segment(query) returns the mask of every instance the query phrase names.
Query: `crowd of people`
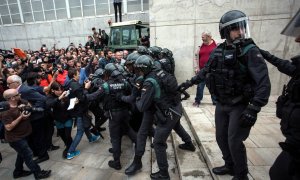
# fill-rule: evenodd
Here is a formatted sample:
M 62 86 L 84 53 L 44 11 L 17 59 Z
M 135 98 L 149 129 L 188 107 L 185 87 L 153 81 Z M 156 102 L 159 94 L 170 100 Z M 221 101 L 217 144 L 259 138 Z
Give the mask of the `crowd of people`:
M 141 95 L 142 86 L 144 79 L 142 75 L 143 67 L 137 67 L 135 62 L 139 59 L 147 59 L 152 66 L 147 69 L 159 72 L 161 71 L 170 74 L 173 78 L 175 94 L 179 97 L 176 102 L 165 101 L 176 105 L 174 111 L 177 115 L 175 123 L 168 126 L 170 132 L 173 128 L 184 141 L 179 147 L 186 150 L 195 151 L 191 138 L 180 124 L 179 120 L 182 113 L 180 101 L 180 95 L 176 92 L 177 82 L 174 75 L 175 67 L 172 51 L 166 48 L 139 46 L 136 51 L 128 55 L 127 50 L 113 52 L 105 46 L 99 50 L 95 44 L 102 39 L 93 27 L 93 35 L 89 36 L 89 40 L 84 47 L 80 45 L 76 46 L 72 43 L 65 49 L 48 49 L 46 45 L 42 45 L 41 49 L 37 51 L 25 50 L 22 58 L 17 54 L 11 54 L 4 52 L 0 56 L 1 78 L 1 101 L 8 103 L 8 108 L 1 111 L 2 131 L 1 139 L 9 143 L 11 147 L 15 149 L 18 155 L 14 172 L 14 178 L 22 177 L 34 173 L 35 178 L 39 179 L 49 177 L 51 170 L 41 170 L 38 164 L 49 159 L 48 152 L 60 148 L 52 144 L 52 138 L 55 126 L 59 136 L 65 145 L 62 158 L 70 160 L 79 155 L 80 151 L 77 147 L 85 133 L 90 143 L 95 142 L 101 138 L 101 131 L 107 130 L 103 125 L 109 118 L 109 130 L 112 146 L 109 150 L 113 156 L 113 160 L 107 162 L 109 166 L 117 170 L 121 169 L 120 159 L 121 153 L 121 140 L 123 135 L 128 135 L 136 147 L 135 159 L 130 167 L 126 170 L 125 174 L 134 174 L 142 167 L 141 160 L 145 150 L 146 140 L 148 136 L 161 138 L 158 142 L 154 141 L 154 148 L 164 152 L 166 148 L 165 141 L 169 134 L 158 134 L 159 122 L 154 121 L 154 116 L 156 109 L 151 105 L 158 100 L 151 101 L 147 98 L 148 105 L 144 108 L 146 102 L 140 99 L 140 105 L 134 100 Z M 164 168 L 159 172 L 168 177 L 167 159 L 165 154 L 158 155 L 164 164 Z M 72 137 L 71 133 L 74 123 L 77 128 L 76 135 Z M 23 170 L 23 161 L 27 165 L 30 171 Z M 75 101 L 75 106 L 70 109 L 71 101 Z M 168 111 L 164 106 L 160 106 L 161 111 Z M 93 113 L 94 119 L 89 115 L 89 111 Z M 156 130 L 153 129 L 153 124 L 157 124 Z
M 199 84 L 201 92 L 206 84 L 216 105 L 215 117 L 216 127 L 216 138 L 225 162 L 224 166 L 212 168 L 212 172 L 218 175 L 231 174 L 234 180 L 248 180 L 248 170 L 246 149 L 243 143 L 248 137 L 262 107 L 267 104 L 271 87 L 265 58 L 292 78 L 277 104 L 278 117 L 282 119 L 282 132 L 287 137 L 286 142 L 280 144 L 283 150 L 271 169 L 270 174 L 271 179 L 299 179 L 299 96 L 299 80 L 300 64 L 299 57 L 293 58 L 292 62 L 279 59 L 258 48 L 250 37 L 247 16 L 241 11 L 234 10 L 226 13 L 222 16 L 219 27 L 221 38 L 226 40 L 214 49 L 204 53 L 205 63 L 193 78 L 179 85 L 174 74 L 175 70 L 175 63 L 172 51 L 168 49 L 155 46 L 148 47 L 140 46 L 133 52 L 129 54 L 127 50 L 114 52 L 104 46 L 99 48 L 91 42 L 101 42 L 99 33 L 93 28 L 94 33 L 84 47 L 80 45 L 76 47 L 72 42 L 66 49 L 49 49 L 44 44 L 39 51 L 25 51 L 21 59 L 18 54 L 0 54 L 1 82 L 0 86 L 1 94 L 1 104 L 0 113 L 5 140 L 17 153 L 17 157 L 13 177 L 17 178 L 29 175 L 33 173 L 36 179 L 42 179 L 50 176 L 52 170 L 42 170 L 38 164 L 49 159 L 48 151 L 60 148 L 52 144 L 52 138 L 55 126 L 59 135 L 65 146 L 61 157 L 70 160 L 81 154 L 78 146 L 84 134 L 92 144 L 101 138 L 101 132 L 107 129 L 102 125 L 108 120 L 110 140 L 112 146 L 109 150 L 114 158 L 108 162 L 108 166 L 119 171 L 122 166 L 120 161 L 122 136 L 127 135 L 135 146 L 135 153 L 133 161 L 125 171 L 125 175 L 135 175 L 142 167 L 142 157 L 145 151 L 147 137 L 153 137 L 153 145 L 159 170 L 149 176 L 155 180 L 170 179 L 168 169 L 167 152 L 167 139 L 173 129 L 178 134 L 184 143 L 180 144 L 179 148 L 190 151 L 196 151 L 190 136 L 180 124 L 180 119 L 182 115 L 181 94 L 186 89 L 195 84 Z M 213 42 L 209 33 L 203 33 L 203 46 L 210 46 Z M 74 123 L 77 127 L 76 135 L 72 137 L 71 131 Z M 23 162 L 29 167 L 30 171 L 23 170 Z M 94 123 L 88 112 L 94 114 Z M 196 106 L 200 105 L 200 99 L 196 99 Z M 294 33 L 298 42 L 300 34 Z M 299 20 L 300 13 L 296 16 Z

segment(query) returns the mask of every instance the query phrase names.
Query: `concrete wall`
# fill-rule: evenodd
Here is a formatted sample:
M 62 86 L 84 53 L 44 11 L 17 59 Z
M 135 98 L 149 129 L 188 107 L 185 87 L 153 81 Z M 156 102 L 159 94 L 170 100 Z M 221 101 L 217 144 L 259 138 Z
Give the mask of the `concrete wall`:
M 201 33 L 205 30 L 212 32 L 213 37 L 218 43 L 222 42 L 219 35 L 218 24 L 220 17 L 227 11 L 236 9 L 245 12 L 250 18 L 250 28 L 251 35 L 258 46 L 273 53 L 279 57 L 287 59 L 299 53 L 299 45 L 294 43 L 294 39 L 281 35 L 280 33 L 292 16 L 296 13 L 300 6 L 300 0 L 211 0 L 152 0 L 149 5 L 151 42 L 151 46 L 156 45 L 168 48 L 172 50 L 176 61 L 176 74 L 179 81 L 181 82 L 193 76 L 193 62 L 194 54 L 201 42 Z M 287 83 L 288 77 L 280 73 L 272 65 L 268 64 L 269 72 L 272 85 L 272 94 L 280 94 L 283 83 Z
M 0 40 L 0 49 L 9 49 L 14 47 L 18 47 L 23 49 L 27 49 L 38 50 L 42 44 L 46 44 L 48 47 L 52 47 L 55 42 L 58 48 L 67 47 L 72 41 L 76 46 L 80 43 L 85 44 L 87 41 L 87 36 L 92 34 L 91 28 L 94 27 L 104 29 L 109 34 L 109 27 L 107 23 L 108 19 L 114 19 L 114 16 L 110 16 L 106 16 L 94 18 L 79 18 L 67 20 L 63 20 L 47 22 L 32 23 L 22 24 L 20 25 L 2 26 L 0 28 L 1 35 Z M 122 16 L 123 21 L 132 20 L 139 20 L 149 22 L 149 15 L 147 11 L 143 13 L 135 13 L 127 14 Z

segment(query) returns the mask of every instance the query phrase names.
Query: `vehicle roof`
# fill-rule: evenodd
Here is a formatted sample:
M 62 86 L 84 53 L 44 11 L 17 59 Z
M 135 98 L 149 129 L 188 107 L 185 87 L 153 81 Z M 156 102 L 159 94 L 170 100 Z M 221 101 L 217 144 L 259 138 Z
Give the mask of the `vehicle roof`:
M 142 22 L 138 20 L 131 20 L 133 21 L 128 21 L 120 22 L 112 23 L 111 26 L 112 27 L 124 26 L 129 25 L 136 25 L 145 27 L 149 27 L 149 23 L 145 22 Z

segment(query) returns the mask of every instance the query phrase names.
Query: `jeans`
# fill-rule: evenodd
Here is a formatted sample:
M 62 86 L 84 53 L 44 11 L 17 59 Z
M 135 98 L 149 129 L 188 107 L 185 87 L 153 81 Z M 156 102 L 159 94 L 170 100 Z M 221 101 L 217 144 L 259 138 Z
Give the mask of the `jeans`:
M 33 159 L 33 153 L 28 144 L 26 139 L 22 139 L 14 142 L 9 142 L 9 144 L 17 153 L 17 158 L 15 164 L 15 171 L 22 171 L 23 169 L 23 164 L 25 161 L 25 163 L 30 170 L 31 172 L 36 173 L 41 171 L 40 167 Z
M 201 82 L 197 85 L 197 90 L 195 100 L 195 102 L 200 103 L 203 98 L 203 94 L 205 85 L 205 81 Z M 215 103 L 216 103 L 215 97 L 213 96 L 211 96 L 212 102 Z
M 75 138 L 74 138 L 72 143 L 68 151 L 68 153 L 70 153 L 74 151 L 75 151 L 76 148 L 80 142 L 84 133 L 83 121 L 82 117 L 77 117 L 76 121 L 77 127 L 77 132 Z

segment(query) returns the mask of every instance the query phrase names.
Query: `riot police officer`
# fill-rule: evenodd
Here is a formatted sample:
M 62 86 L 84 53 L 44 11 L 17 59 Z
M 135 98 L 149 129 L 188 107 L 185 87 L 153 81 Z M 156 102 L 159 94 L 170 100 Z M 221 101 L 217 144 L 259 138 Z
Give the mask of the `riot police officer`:
M 153 143 L 159 169 L 159 171 L 150 175 L 151 179 L 170 179 L 168 171 L 168 164 L 166 150 L 167 146 L 166 141 L 173 128 L 177 133 L 185 132 L 185 136 L 181 136 L 185 142 L 191 142 L 190 137 L 185 131 L 181 125 L 179 120 L 180 120 L 182 113 L 182 107 L 180 99 L 180 94 L 177 90 L 177 81 L 175 77 L 168 73 L 167 73 L 160 69 L 156 68 L 153 64 L 153 60 L 150 56 L 142 55 L 137 60 L 135 63 L 135 68 L 140 76 L 144 76 L 144 81 L 141 90 L 141 94 L 140 98 L 137 98 L 136 104 L 138 109 L 142 112 L 144 112 L 144 116 L 154 117 L 157 125 L 155 131 Z M 136 161 L 139 142 L 138 140 L 137 145 L 137 149 L 135 159 Z
M 286 138 L 285 142 L 280 142 L 279 144 L 283 151 L 279 155 L 270 169 L 270 172 L 269 172 L 271 180 L 300 179 L 300 111 L 300 57 L 299 55 L 295 57 L 291 58 L 291 61 L 285 60 L 280 59 L 272 55 L 268 51 L 261 50 L 261 53 L 265 59 L 273 65 L 277 67 L 279 71 L 291 77 L 291 78 L 287 85 L 284 86 L 282 95 L 279 96 L 276 103 L 277 107 L 276 112 L 277 117 L 281 119 L 281 130 L 283 134 Z M 296 42 L 300 43 L 300 9 L 295 16 L 283 31 L 281 34 L 289 36 L 296 37 Z
M 233 10 L 225 13 L 221 18 L 219 25 L 220 37 L 226 41 L 221 43 L 212 53 L 206 65 L 196 76 L 180 85 L 182 89 L 187 88 L 204 80 L 211 94 L 217 98 L 217 103 L 215 111 L 216 138 L 219 148 L 221 149 L 225 165 L 220 167 L 216 167 L 212 169 L 213 173 L 219 175 L 229 174 L 234 176 L 234 180 L 243 179 L 248 179 L 247 175 L 248 173 L 246 149 L 243 143 L 249 135 L 251 128 L 254 124 L 260 111 L 261 107 L 267 104 L 270 93 L 270 82 L 267 67 L 258 49 L 250 37 L 247 16 L 242 12 L 237 10 Z
M 119 170 L 121 169 L 120 159 L 121 151 L 121 141 L 123 134 L 127 134 L 130 139 L 136 144 L 136 134 L 129 125 L 129 108 L 130 108 L 129 104 L 119 100 L 117 97 L 121 94 L 122 95 L 128 95 L 131 91 L 130 86 L 123 77 L 121 73 L 116 65 L 112 63 L 108 63 L 105 67 L 105 75 L 107 80 L 102 86 L 103 93 L 104 97 L 103 106 L 104 110 L 108 112 L 109 116 L 109 128 L 112 146 L 113 158 L 115 159 L 108 162 L 108 165 L 112 168 Z
M 100 127 L 107 121 L 107 117 L 105 117 L 103 109 L 100 105 L 103 98 L 97 98 L 90 104 L 89 109 L 91 110 L 95 117 L 95 126 L 97 131 L 103 131 L 107 129 L 104 127 Z M 94 92 L 98 90 L 102 85 L 105 81 L 104 80 L 104 71 L 102 68 L 98 68 L 91 77 L 91 87 L 89 90 L 90 92 Z
M 163 69 L 167 72 L 173 75 L 174 75 L 175 69 L 175 62 L 174 60 L 172 51 L 166 48 L 163 48 L 161 52 L 160 53 L 160 58 L 159 62 L 161 65 L 162 69 Z

